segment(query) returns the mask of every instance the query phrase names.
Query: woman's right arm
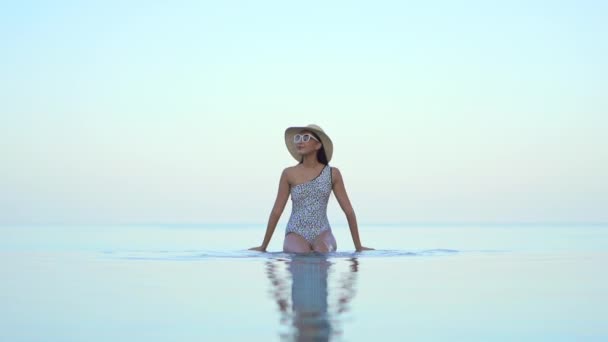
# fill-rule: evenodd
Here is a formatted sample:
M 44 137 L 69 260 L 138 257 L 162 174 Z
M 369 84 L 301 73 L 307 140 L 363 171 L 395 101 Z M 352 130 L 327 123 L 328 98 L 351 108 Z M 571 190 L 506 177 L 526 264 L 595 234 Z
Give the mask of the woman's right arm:
M 290 187 L 287 176 L 287 169 L 284 169 L 282 173 L 280 178 L 278 191 L 277 196 L 269 217 L 265 235 L 261 246 L 257 247 L 250 248 L 250 250 L 266 251 L 266 249 L 271 239 L 277 224 L 281 216 L 286 204 L 289 197 L 289 193 Z

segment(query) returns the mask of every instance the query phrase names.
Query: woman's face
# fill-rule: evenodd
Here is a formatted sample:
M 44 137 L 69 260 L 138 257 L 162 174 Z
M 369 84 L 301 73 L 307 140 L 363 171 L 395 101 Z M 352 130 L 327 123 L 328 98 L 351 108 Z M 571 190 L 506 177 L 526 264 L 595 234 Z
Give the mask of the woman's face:
M 297 150 L 297 152 L 301 155 L 306 155 L 313 152 L 316 153 L 316 151 L 320 149 L 322 145 L 321 143 L 316 141 L 314 135 L 313 137 L 310 131 L 303 130 L 298 133 L 299 135 L 310 134 L 311 138 L 306 142 L 302 141 L 295 143 Z

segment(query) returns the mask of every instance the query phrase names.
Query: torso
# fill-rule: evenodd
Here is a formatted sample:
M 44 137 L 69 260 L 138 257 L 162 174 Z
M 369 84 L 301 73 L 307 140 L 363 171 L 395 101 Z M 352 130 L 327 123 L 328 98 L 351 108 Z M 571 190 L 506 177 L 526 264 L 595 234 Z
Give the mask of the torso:
M 294 233 L 301 236 L 312 244 L 319 235 L 325 231 L 331 230 L 327 215 L 327 206 L 329 198 L 333 188 L 332 174 L 331 173 L 333 169 L 329 165 L 321 164 L 313 168 L 307 168 L 300 164 L 296 166 L 288 168 L 287 175 L 292 203 L 292 211 L 288 222 L 286 228 L 285 234 Z

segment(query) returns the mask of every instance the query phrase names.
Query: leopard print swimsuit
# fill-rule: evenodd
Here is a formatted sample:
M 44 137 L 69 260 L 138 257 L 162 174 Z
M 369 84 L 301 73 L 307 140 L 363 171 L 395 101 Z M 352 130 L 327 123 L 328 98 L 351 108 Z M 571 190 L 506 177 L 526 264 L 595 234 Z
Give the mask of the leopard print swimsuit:
M 331 167 L 327 164 L 318 176 L 312 180 L 305 183 L 299 184 L 291 187 L 292 210 L 291 215 L 287 224 L 285 235 L 291 233 L 295 233 L 304 237 L 308 242 L 312 244 L 317 236 L 323 232 L 331 229 L 327 216 L 327 205 L 332 189 Z

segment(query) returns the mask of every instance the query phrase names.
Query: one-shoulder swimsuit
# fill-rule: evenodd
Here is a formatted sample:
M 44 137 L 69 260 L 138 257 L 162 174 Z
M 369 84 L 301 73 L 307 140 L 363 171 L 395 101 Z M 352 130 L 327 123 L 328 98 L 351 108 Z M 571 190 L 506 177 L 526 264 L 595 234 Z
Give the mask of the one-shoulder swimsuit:
M 291 233 L 295 233 L 305 238 L 308 242 L 312 244 L 318 235 L 327 230 L 331 230 L 327 215 L 327 205 L 332 189 L 331 167 L 327 164 L 318 176 L 312 180 L 305 183 L 295 185 L 291 187 L 292 212 L 287 225 L 285 235 Z

